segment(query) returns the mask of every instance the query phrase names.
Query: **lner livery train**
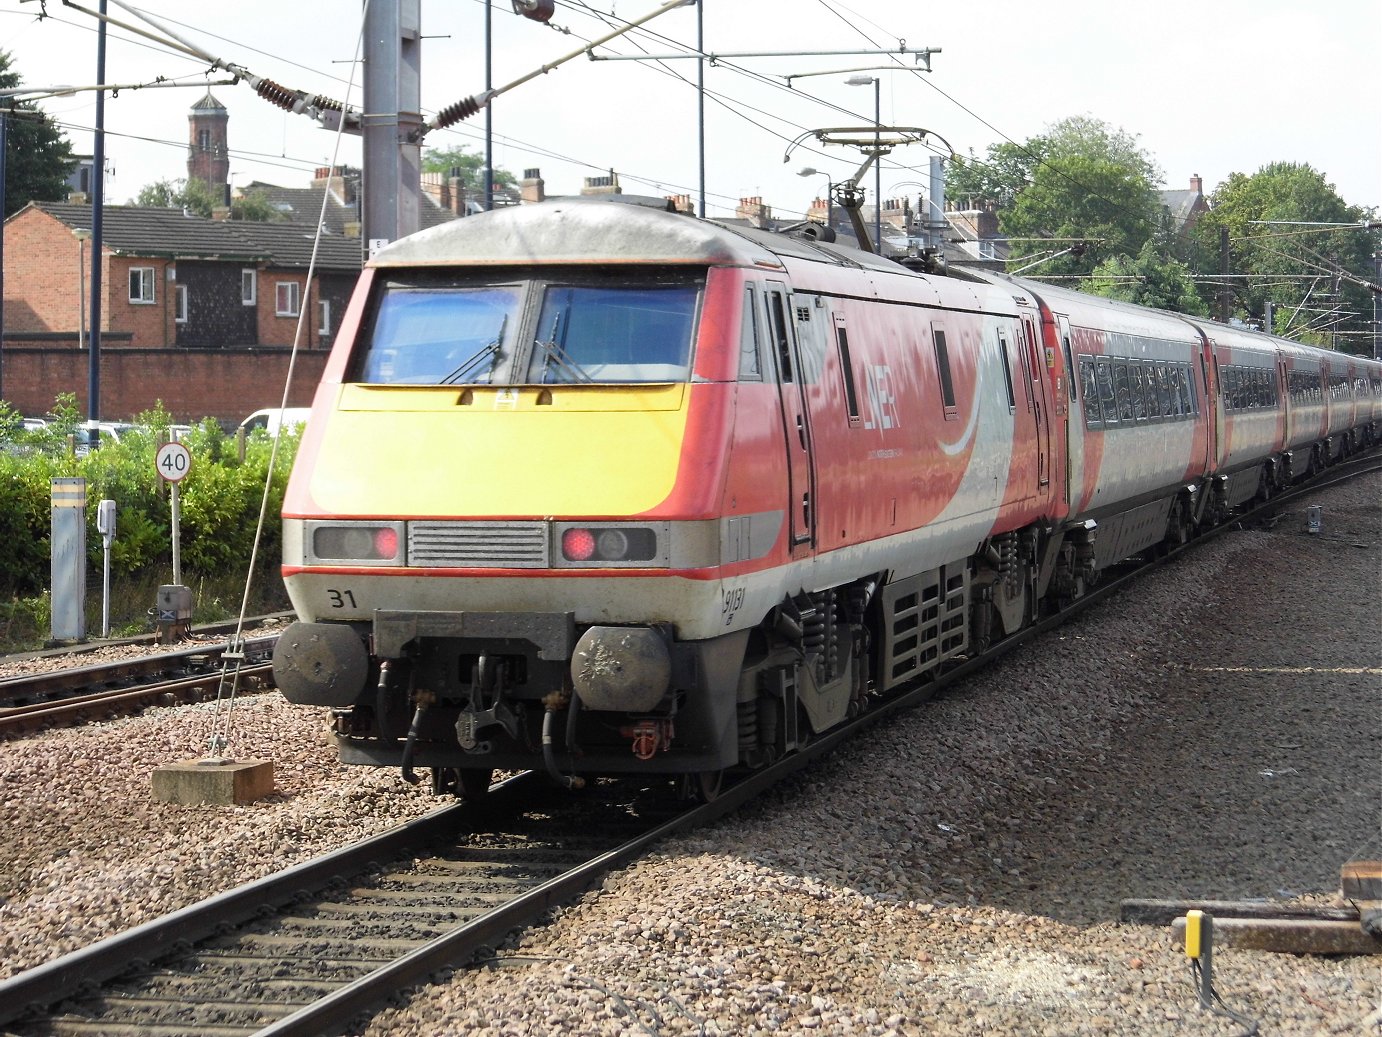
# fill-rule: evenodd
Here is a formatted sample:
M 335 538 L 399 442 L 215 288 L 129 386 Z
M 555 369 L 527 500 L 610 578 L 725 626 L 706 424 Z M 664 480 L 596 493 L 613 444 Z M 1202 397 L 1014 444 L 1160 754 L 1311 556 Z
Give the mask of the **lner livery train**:
M 285 497 L 283 576 L 298 616 L 275 650 L 275 679 L 290 701 L 328 707 L 344 762 L 431 769 L 435 787 L 478 796 L 494 769 L 545 766 L 569 785 L 591 774 L 674 774 L 710 795 L 724 769 L 770 762 L 901 685 L 925 678 L 1082 594 L 1112 562 L 1186 538 L 1241 505 L 1373 441 L 1382 409 L 1382 365 L 1267 336 L 995 275 L 927 276 L 877 256 L 807 238 L 732 227 L 635 204 L 576 198 L 497 210 L 409 236 L 382 251 L 363 272 L 322 379 Z

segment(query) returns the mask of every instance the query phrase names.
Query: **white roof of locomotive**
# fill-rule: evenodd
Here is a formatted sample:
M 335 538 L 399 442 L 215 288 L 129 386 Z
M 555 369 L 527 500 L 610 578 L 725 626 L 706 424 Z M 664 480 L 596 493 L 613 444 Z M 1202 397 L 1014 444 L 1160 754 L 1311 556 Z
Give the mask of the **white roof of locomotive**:
M 450 222 L 409 235 L 383 248 L 367 265 L 382 268 L 464 265 L 549 265 L 614 263 L 754 266 L 782 269 L 780 257 L 787 256 L 834 264 L 877 266 L 896 272 L 901 269 L 891 261 L 837 245 L 821 249 L 805 240 L 788 235 L 730 226 L 642 204 L 600 198 L 572 197 L 497 209 Z

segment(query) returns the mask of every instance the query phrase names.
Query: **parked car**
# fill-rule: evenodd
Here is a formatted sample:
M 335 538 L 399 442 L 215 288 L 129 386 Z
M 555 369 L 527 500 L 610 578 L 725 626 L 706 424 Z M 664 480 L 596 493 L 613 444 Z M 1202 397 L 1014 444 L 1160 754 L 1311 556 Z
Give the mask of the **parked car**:
M 272 437 L 276 437 L 281 429 L 299 427 L 305 424 L 310 414 L 310 408 L 293 408 L 269 408 L 256 411 L 243 420 L 238 427 L 248 435 L 257 429 L 263 429 Z
M 73 434 L 76 456 L 83 456 L 91 450 L 112 442 L 119 442 L 124 435 L 139 428 L 135 424 L 122 422 L 92 422 L 88 421 L 74 430 Z

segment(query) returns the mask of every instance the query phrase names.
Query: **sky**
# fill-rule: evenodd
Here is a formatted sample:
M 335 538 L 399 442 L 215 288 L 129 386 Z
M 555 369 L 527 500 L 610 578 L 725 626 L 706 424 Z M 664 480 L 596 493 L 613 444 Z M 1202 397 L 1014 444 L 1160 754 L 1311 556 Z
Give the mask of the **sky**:
M 705 194 L 710 217 L 730 216 L 741 199 L 758 197 L 783 219 L 802 215 L 830 180 L 848 179 L 864 160 L 855 148 L 817 143 L 810 130 L 873 125 L 876 112 L 884 126 L 924 128 L 935 151 L 983 156 L 989 144 L 1025 140 L 1068 116 L 1089 115 L 1133 136 L 1164 172 L 1164 188 L 1184 189 L 1197 174 L 1209 193 L 1233 172 L 1249 174 L 1276 161 L 1310 163 L 1350 205 L 1382 207 L 1382 121 L 1377 114 L 1376 50 L 1382 39 L 1382 4 L 1375 0 L 1167 0 L 1137 4 L 1115 0 L 995 0 L 965 4 L 902 0 L 701 0 L 706 51 L 718 57 L 705 68 Z M 497 96 L 490 108 L 495 165 L 516 174 L 539 168 L 549 194 L 578 194 L 584 178 L 616 172 L 625 193 L 701 197 L 696 61 L 667 57 L 695 50 L 696 7 L 678 7 L 594 52 L 599 55 L 657 55 L 666 61 L 592 60 L 584 54 Z M 363 7 L 360 2 L 124 0 L 161 19 L 184 40 L 257 76 L 360 105 L 361 87 L 356 56 Z M 207 65 L 113 25 L 108 32 L 106 82 L 127 87 L 105 99 L 107 203 L 127 203 L 149 182 L 185 177 L 189 107 L 206 92 Z M 271 106 L 244 83 L 210 87 L 228 111 L 231 182 L 307 186 L 317 166 L 361 162 L 360 140 Z M 503 87 L 580 49 L 615 25 L 655 11 L 662 0 L 560 0 L 548 26 L 515 15 L 508 0 L 490 0 L 492 83 Z M 0 0 L 0 42 L 27 87 L 96 83 L 96 21 L 60 0 Z M 421 0 L 423 117 L 484 89 L 486 0 Z M 883 197 L 917 196 L 934 150 L 914 144 L 893 151 L 882 167 Z M 38 101 L 60 123 L 78 153 L 91 153 L 96 94 L 80 92 Z M 484 112 L 426 137 L 426 146 L 484 151 Z M 151 31 L 157 30 L 111 0 L 109 15 Z M 933 49 L 930 73 L 899 47 Z M 187 88 L 132 89 L 159 78 L 189 84 Z M 852 75 L 879 79 L 879 87 L 846 85 Z

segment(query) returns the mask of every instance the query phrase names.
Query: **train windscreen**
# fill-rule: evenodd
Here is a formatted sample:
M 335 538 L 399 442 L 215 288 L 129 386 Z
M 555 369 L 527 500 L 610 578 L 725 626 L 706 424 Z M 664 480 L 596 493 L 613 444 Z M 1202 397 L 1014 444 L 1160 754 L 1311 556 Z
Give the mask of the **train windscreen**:
M 689 381 L 693 336 L 701 287 L 697 282 L 565 283 L 554 280 L 534 279 L 516 282 L 469 285 L 394 282 L 384 285 L 377 298 L 364 347 L 356 356 L 354 381 L 370 384 L 431 385 L 500 384 L 614 384 Z

